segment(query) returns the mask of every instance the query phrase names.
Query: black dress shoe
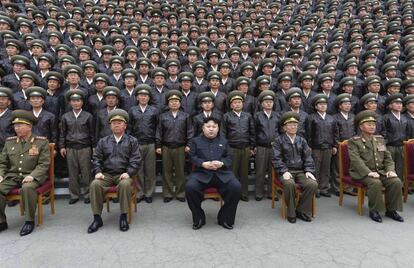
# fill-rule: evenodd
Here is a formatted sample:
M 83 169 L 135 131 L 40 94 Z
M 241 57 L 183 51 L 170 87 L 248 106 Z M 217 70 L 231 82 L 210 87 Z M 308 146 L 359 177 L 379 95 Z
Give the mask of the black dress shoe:
M 291 223 L 296 223 L 296 217 L 287 217 L 288 222 Z
M 120 217 L 119 226 L 121 231 L 124 232 L 128 231 L 129 229 L 129 225 L 128 223 L 126 214 L 122 214 Z
M 221 223 L 218 224 L 220 225 L 224 228 L 230 230 L 234 229 L 233 228 L 233 226 L 225 222 Z
M 205 221 L 204 223 L 202 219 L 200 219 L 198 223 L 193 223 L 192 229 L 194 230 L 198 230 L 198 229 L 202 228 L 203 225 L 205 225 Z
M 306 222 L 310 222 L 312 221 L 311 217 L 304 213 L 297 211 L 296 212 L 296 217 Z
M 112 201 L 114 203 L 119 203 L 119 199 L 117 198 L 113 198 Z
M 85 198 L 84 200 L 84 204 L 90 204 L 90 198 Z
M 34 222 L 30 221 L 26 221 L 22 228 L 20 232 L 20 236 L 25 236 L 33 232 L 34 228 L 35 228 L 34 226 Z
M 143 202 L 142 201 L 146 198 L 144 197 L 139 197 L 141 198 L 137 198 L 137 203 Z
M 240 197 L 241 202 L 242 201 L 247 202 L 249 201 L 248 197 Z
M 187 200 L 183 197 L 177 197 L 176 199 L 181 202 L 185 202 Z
M 255 197 L 256 202 L 257 201 L 259 201 L 263 200 L 263 197 Z
M 170 197 L 165 197 L 163 201 L 164 203 L 168 203 L 172 201 L 174 199 Z
M 14 200 L 9 202 L 8 203 L 8 207 L 13 207 L 17 205 L 18 203 L 19 205 L 19 201 L 18 200 Z
M 375 211 L 371 211 L 370 213 L 369 211 L 369 215 L 372 220 L 379 223 L 382 223 L 382 219 L 379 213 Z
M 331 196 L 331 194 L 327 192 L 320 192 L 320 195 L 325 197 L 330 198 Z
M 145 202 L 148 203 L 152 203 L 153 202 L 153 198 L 151 197 L 145 197 Z
M 402 218 L 396 211 L 386 211 L 385 216 L 386 216 L 396 221 L 400 222 L 404 222 L 403 216 Z
M 70 199 L 69 201 L 69 205 L 71 205 L 77 203 L 79 200 L 79 198 L 75 198 L 77 199 Z
M 0 223 L 0 232 L 5 230 L 8 229 L 8 225 L 7 222 L 2 222 L 4 223 Z
M 100 216 L 96 216 L 95 215 L 94 220 L 88 228 L 88 233 L 93 233 L 97 231 L 98 231 L 99 228 L 103 226 L 103 224 L 102 220 Z

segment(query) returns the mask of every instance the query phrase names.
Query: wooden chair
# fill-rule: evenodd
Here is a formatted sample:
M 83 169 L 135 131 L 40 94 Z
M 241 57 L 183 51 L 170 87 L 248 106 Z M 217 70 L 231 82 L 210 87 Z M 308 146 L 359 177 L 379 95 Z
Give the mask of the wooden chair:
M 137 188 L 137 177 L 133 175 L 132 180 L 132 191 L 131 196 L 129 201 L 128 222 L 130 225 L 132 222 L 132 208 L 134 205 L 134 211 L 137 212 L 137 201 L 136 203 L 138 191 Z M 105 193 L 104 198 L 106 204 L 107 210 L 107 212 L 110 212 L 110 200 L 118 198 L 116 185 L 111 185 Z
M 272 166 L 272 209 L 276 208 L 275 207 L 275 199 L 277 194 L 281 195 L 280 196 L 279 200 L 281 201 L 281 214 L 283 219 L 287 219 L 287 205 L 285 199 L 284 191 L 284 187 L 281 181 L 280 181 L 274 168 Z M 297 204 L 299 200 L 302 189 L 300 185 L 296 183 L 296 192 L 295 190 L 296 195 L 295 199 Z M 314 195 L 312 202 L 312 218 L 316 217 L 316 198 Z
M 55 207 L 54 200 L 55 202 L 54 189 L 54 150 L 55 144 L 50 142 L 49 146 L 50 156 L 50 164 L 48 172 L 48 179 L 41 185 L 36 189 L 37 195 L 37 218 L 38 216 L 37 227 L 43 224 L 43 202 L 50 202 L 51 214 L 55 214 Z M 20 193 L 20 188 L 16 187 L 9 192 L 6 196 L 6 201 L 19 201 L 20 211 L 21 216 L 25 215 L 24 214 L 24 209 L 22 201 L 22 197 Z
M 407 203 L 408 191 L 410 182 L 414 182 L 414 139 L 411 139 L 407 141 L 404 141 L 403 147 L 404 159 L 404 171 L 403 169 L 404 184 L 403 201 Z
M 204 199 L 207 199 L 218 200 L 220 203 L 221 208 L 223 205 L 223 200 L 220 194 L 217 189 L 218 188 L 210 187 L 212 188 L 207 188 L 204 192 Z
M 344 141 L 339 144 L 339 148 L 338 152 L 339 156 L 339 196 L 339 206 L 343 206 L 343 199 L 345 186 L 347 185 L 357 189 L 357 199 L 358 197 L 357 206 L 357 211 L 359 215 L 363 215 L 364 197 L 365 199 L 366 186 L 362 183 L 358 181 L 351 179 L 353 178 L 349 175 L 350 161 L 348 150 L 348 141 Z

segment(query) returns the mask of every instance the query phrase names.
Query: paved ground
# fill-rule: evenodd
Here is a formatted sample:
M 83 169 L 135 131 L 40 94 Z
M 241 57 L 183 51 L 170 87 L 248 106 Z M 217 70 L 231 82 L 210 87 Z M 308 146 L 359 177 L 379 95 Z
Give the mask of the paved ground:
M 52 216 L 46 206 L 44 225 L 36 229 L 33 234 L 22 238 L 18 234 L 24 219 L 19 216 L 17 207 L 7 209 L 9 229 L 0 234 L 0 267 L 179 267 L 335 267 L 414 267 L 414 255 L 411 250 L 414 239 L 414 197 L 410 196 L 403 215 L 407 221 L 401 224 L 385 218 L 382 224 L 373 223 L 366 215 L 366 208 L 364 218 L 356 214 L 356 198 L 346 196 L 343 209 L 339 207 L 336 198 L 318 200 L 318 211 L 316 219 L 311 223 L 298 222 L 293 225 L 281 219 L 279 203 L 274 211 L 270 208 L 270 200 L 259 202 L 253 201 L 240 203 L 235 228 L 231 231 L 226 230 L 216 224 L 215 217 L 218 210 L 218 203 L 208 200 L 203 204 L 207 215 L 207 225 L 197 231 L 191 230 L 191 218 L 187 205 L 176 201 L 165 205 L 158 196 L 153 204 L 138 204 L 139 213 L 134 215 L 133 224 L 128 232 L 122 234 L 118 229 L 118 204 L 111 204 L 111 213 L 103 213 L 104 227 L 94 234 L 87 234 L 86 230 L 92 218 L 89 206 L 79 203 L 73 206 L 69 206 L 66 199 L 57 200 L 57 214 Z

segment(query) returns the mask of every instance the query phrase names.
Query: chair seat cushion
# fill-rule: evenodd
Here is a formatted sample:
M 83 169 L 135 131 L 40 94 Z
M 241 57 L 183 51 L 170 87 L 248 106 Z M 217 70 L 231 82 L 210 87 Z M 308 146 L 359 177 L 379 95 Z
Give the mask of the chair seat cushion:
M 116 185 L 113 185 L 109 187 L 106 192 L 109 193 L 116 193 L 117 191 Z
M 20 188 L 16 188 L 18 187 L 14 188 L 13 189 L 9 191 L 8 195 L 19 195 L 19 192 Z
M 36 189 L 36 191 L 38 194 L 42 194 L 49 191 L 52 187 L 50 180 L 47 180 L 40 186 Z M 9 191 L 8 195 L 19 195 L 20 193 L 20 188 L 16 187 Z
M 343 177 L 343 182 L 346 184 L 351 185 L 357 187 L 362 187 L 362 188 L 366 187 L 363 183 L 356 180 L 353 180 L 351 176 L 347 175 Z
M 204 190 L 204 194 L 218 194 L 218 192 L 217 188 L 211 187 L 209 188 L 208 188 Z

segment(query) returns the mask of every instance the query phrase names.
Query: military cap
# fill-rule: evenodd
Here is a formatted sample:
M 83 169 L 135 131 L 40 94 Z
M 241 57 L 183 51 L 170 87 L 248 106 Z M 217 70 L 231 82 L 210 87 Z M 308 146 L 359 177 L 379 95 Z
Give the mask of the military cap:
M 12 46 L 16 47 L 20 52 L 24 50 L 25 46 L 24 43 L 19 40 L 15 39 L 8 39 L 3 43 L 5 43 L 5 47 Z
M 407 69 L 411 69 L 414 68 L 414 61 L 409 61 L 407 62 L 403 65 L 402 70 L 404 73 Z
M 64 77 L 61 74 L 61 73 L 54 71 L 50 71 L 45 75 L 45 79 L 46 81 L 53 80 L 60 81 L 58 82 L 62 85 L 64 81 Z
M 74 31 L 71 35 L 71 39 L 75 39 L 76 38 L 80 39 L 85 40 L 86 37 L 84 33 L 80 31 Z
M 275 93 L 271 90 L 264 90 L 259 94 L 258 99 L 259 103 L 261 103 L 265 100 L 270 100 L 274 101 L 276 98 L 276 97 Z
M 139 53 L 139 49 L 135 46 L 126 46 L 124 50 L 126 55 L 130 53 L 134 53 L 137 54 Z
M 40 47 L 45 51 L 46 51 L 47 47 L 45 42 L 42 40 L 38 39 L 34 39 L 30 44 L 30 48 L 35 47 L 35 46 Z
M 116 34 L 115 34 L 111 36 L 111 40 L 112 44 L 114 44 L 118 42 L 121 42 L 125 44 L 126 43 L 126 39 L 124 35 Z
M 202 36 L 200 37 L 198 37 L 196 43 L 197 43 L 197 47 L 198 46 L 203 43 L 208 44 L 209 46 L 210 42 L 210 39 L 208 37 Z
M 212 79 L 216 79 L 221 80 L 222 76 L 220 72 L 216 71 L 210 71 L 207 76 L 207 80 L 210 81 Z
M 249 70 L 254 70 L 254 64 L 252 62 L 247 61 L 243 62 L 240 66 L 240 68 L 241 74 L 244 70 L 251 69 Z
M 179 68 L 181 67 L 179 66 L 181 66 L 179 61 L 175 59 L 168 59 L 164 64 L 165 68 L 167 68 L 171 66 L 175 66 Z
M 363 64 L 360 69 L 361 69 L 362 74 L 363 73 L 368 70 L 376 70 L 376 64 L 373 62 L 370 62 Z
M 109 61 L 109 65 L 112 66 L 112 64 L 117 63 L 121 64 L 122 65 L 126 64 L 125 63 L 125 59 L 123 57 L 119 56 L 112 56 Z
M 12 101 L 13 96 L 13 92 L 10 88 L 6 87 L 0 87 L 0 97 L 8 97 L 10 101 L 11 99 Z
M 219 61 L 218 64 L 218 69 L 220 70 L 222 68 L 231 68 L 231 61 L 227 59 L 223 59 Z
M 11 28 L 14 24 L 14 21 L 7 16 L 5 16 L 1 15 L 0 18 L 0 23 L 4 23 L 9 25 Z
M 317 69 L 318 67 L 317 63 L 313 61 L 309 61 L 303 66 L 303 70 L 306 71 L 310 70 L 311 69 Z
M 103 97 L 105 98 L 107 96 L 116 96 L 119 100 L 121 92 L 120 91 L 117 87 L 111 86 L 106 86 L 103 90 Z
M 314 107 L 319 103 L 327 103 L 328 101 L 328 96 L 326 94 L 320 93 L 318 94 L 317 94 L 313 97 L 312 102 L 312 106 Z
M 12 113 L 12 123 L 15 124 L 25 124 L 32 125 L 36 124 L 38 120 L 31 111 L 23 110 L 14 110 Z
M 11 57 L 11 63 L 12 65 L 16 64 L 23 65 L 27 67 L 30 65 L 30 62 L 28 58 L 24 56 L 20 55 L 15 55 Z
M 66 92 L 65 97 L 67 101 L 74 100 L 80 100 L 78 99 L 84 100 L 84 99 L 86 95 L 84 91 L 79 89 L 74 89 Z
M 166 92 L 165 97 L 166 102 L 167 104 L 170 100 L 175 99 L 179 100 L 180 102 L 182 99 L 182 93 L 178 90 L 170 90 Z
M 245 95 L 244 93 L 238 90 L 233 90 L 235 91 L 231 91 L 228 95 L 228 102 L 229 106 L 234 100 L 240 100 L 244 101 Z
M 351 94 L 345 93 L 343 93 L 339 95 L 335 98 L 335 106 L 337 107 L 341 104 L 345 102 L 351 102 L 351 98 L 352 98 Z
M 65 55 L 59 58 L 60 63 L 66 62 L 72 64 L 72 65 L 76 64 L 76 62 L 75 58 L 69 55 Z
M 40 10 L 35 10 L 32 12 L 32 16 L 34 19 L 38 17 L 43 18 L 45 21 L 47 18 L 47 17 L 46 13 Z
M 403 100 L 405 106 L 410 103 L 414 103 L 414 94 L 410 94 L 410 95 L 405 96 Z
M 405 79 L 402 84 L 403 89 L 406 90 L 407 88 L 414 87 L 414 79 Z
M 135 96 L 136 94 L 136 96 L 140 94 L 144 94 L 150 96 L 151 96 L 151 87 L 149 85 L 145 84 L 141 84 L 136 87 Z
M 274 64 L 272 59 L 266 58 L 265 59 L 264 58 L 260 64 L 260 68 L 262 68 L 266 66 L 273 68 Z
M 367 103 L 373 101 L 378 102 L 376 95 L 377 94 L 372 93 L 368 93 L 366 94 L 361 97 L 359 102 L 360 106 L 364 106 Z
M 367 110 L 359 112 L 357 115 L 356 115 L 354 120 L 355 124 L 356 125 L 360 125 L 366 122 L 376 122 L 376 113 L 373 111 Z
M 192 70 L 194 71 L 198 68 L 204 68 L 202 69 L 207 70 L 207 63 L 206 65 L 205 61 L 201 60 L 197 60 L 199 61 L 194 62 L 192 66 Z
M 291 98 L 296 97 L 302 97 L 302 92 L 300 88 L 297 87 L 293 87 L 289 89 L 286 93 L 285 97 L 286 101 L 288 101 L 289 102 Z
M 347 86 L 349 85 L 354 86 L 356 82 L 355 78 L 351 77 L 343 77 L 340 82 L 339 85 L 340 88 L 344 88 L 342 87 Z
M 390 95 L 386 98 L 385 102 L 385 106 L 389 106 L 388 105 L 393 103 L 396 102 L 401 102 L 402 104 L 403 100 L 403 94 L 399 93 L 395 93 L 397 94 Z
M 279 120 L 280 125 L 283 126 L 289 123 L 299 123 L 300 119 L 299 113 L 291 111 L 283 113 Z
M 218 50 L 219 49 L 216 49 L 212 48 L 214 49 L 209 49 L 209 51 L 207 53 L 207 58 L 210 59 L 210 57 L 215 56 L 215 57 L 219 57 L 220 53 Z
M 256 84 L 260 86 L 260 85 L 265 84 L 270 84 L 270 77 L 266 75 L 263 75 L 256 78 Z
M 15 32 L 8 30 L 4 30 L 0 32 L 0 38 L 3 39 L 17 39 L 15 40 L 19 39 L 19 37 Z M 33 34 L 35 37 L 35 38 L 37 37 Z
M 178 81 L 180 82 L 187 81 L 191 81 L 191 83 L 194 79 L 194 77 L 193 73 L 189 72 L 181 72 L 178 76 Z
M 20 79 L 27 78 L 31 79 L 35 84 L 38 82 L 38 78 L 37 74 L 30 70 L 24 70 L 22 71 L 21 71 L 19 75 Z
M 301 73 L 298 77 L 298 81 L 301 82 L 304 80 L 313 80 L 315 79 L 314 75 L 311 72 L 305 71 Z
M 288 72 L 283 72 L 279 74 L 277 78 L 277 80 L 278 82 L 283 81 L 292 81 L 293 79 L 292 74 Z
M 47 95 L 47 91 L 41 87 L 37 86 L 33 86 L 28 88 L 25 90 L 26 95 L 28 98 L 33 97 L 43 97 L 41 98 L 45 99 Z
M 99 81 L 102 81 L 106 83 L 107 85 L 109 82 L 109 76 L 107 74 L 103 73 L 99 73 L 95 74 L 95 75 L 93 79 L 94 84 L 95 83 Z
M 198 101 L 199 103 L 203 102 L 212 101 L 212 103 L 215 99 L 215 95 L 211 92 L 201 92 L 198 96 Z
M 96 71 L 98 71 L 98 67 L 97 63 L 92 60 L 88 60 L 84 62 L 83 62 L 81 67 L 82 67 L 83 72 L 86 68 L 92 68 Z
M 249 85 L 250 83 L 249 79 L 247 77 L 243 76 L 240 76 L 236 79 L 235 84 L 236 82 L 236 87 L 237 87 L 242 84 L 246 84 Z
M 157 67 L 153 69 L 151 73 L 151 77 L 153 78 L 157 76 L 162 76 L 166 79 L 168 77 L 168 73 L 166 69 L 161 67 Z
M 200 53 L 200 51 L 198 47 L 190 46 L 189 48 L 188 46 L 187 53 L 189 55 L 197 55 L 197 57 Z
M 51 37 L 55 37 L 58 38 L 62 43 L 64 39 L 64 38 L 62 34 L 59 32 L 55 31 L 52 31 L 48 32 L 48 41 Z
M 233 47 L 229 49 L 227 53 L 227 54 L 229 57 L 233 54 L 237 54 L 241 55 L 241 49 L 238 47 Z
M 19 6 L 15 3 L 7 3 L 3 6 L 8 10 L 12 10 L 18 12 L 20 11 Z
M 80 76 L 82 76 L 82 72 L 83 73 L 80 67 L 76 65 L 72 64 L 65 66 L 63 70 L 64 77 L 68 77 L 66 76 L 70 73 L 76 73 Z
M 387 89 L 390 87 L 401 87 L 402 83 L 402 80 L 398 78 L 390 78 L 392 79 L 388 79 L 384 84 L 384 88 Z
M 349 67 L 354 66 L 358 67 L 358 63 L 357 61 L 353 59 L 350 59 L 346 61 L 343 64 L 343 70 L 347 70 Z
M 386 63 L 382 66 L 381 71 L 384 73 L 390 70 L 398 70 L 398 67 L 396 63 L 392 62 L 387 62 L 389 63 Z
M 121 109 L 114 109 L 108 113 L 108 122 L 110 123 L 113 121 L 118 120 L 122 121 L 126 123 L 128 123 L 129 119 L 129 115 L 128 114 L 125 110 Z
M 288 53 L 287 52 L 287 57 L 290 58 L 300 58 L 302 56 L 302 52 L 298 49 L 290 49 Z
M 367 86 L 371 84 L 377 83 L 381 83 L 381 78 L 379 76 L 375 75 L 371 76 L 370 76 L 366 78 L 364 82 L 365 86 Z
M 57 52 L 64 51 L 68 53 L 71 53 L 71 49 L 68 45 L 64 44 L 58 44 L 55 49 L 56 51 Z
M 135 69 L 129 68 L 125 69 L 124 69 L 121 74 L 123 79 L 127 78 L 128 77 L 135 77 L 133 78 L 138 79 L 139 74 L 138 73 Z
M 250 49 L 249 54 L 252 57 L 261 57 L 262 53 L 262 49 L 257 47 Z
M 48 53 L 44 53 L 40 55 L 39 54 L 38 61 L 44 60 L 48 62 L 49 62 L 50 65 L 54 65 L 54 59 L 52 55 Z

